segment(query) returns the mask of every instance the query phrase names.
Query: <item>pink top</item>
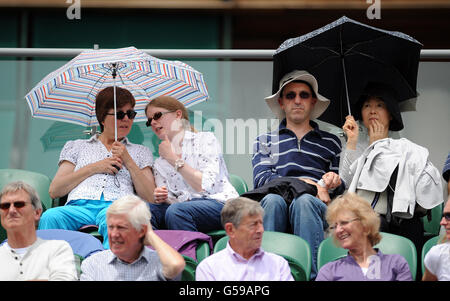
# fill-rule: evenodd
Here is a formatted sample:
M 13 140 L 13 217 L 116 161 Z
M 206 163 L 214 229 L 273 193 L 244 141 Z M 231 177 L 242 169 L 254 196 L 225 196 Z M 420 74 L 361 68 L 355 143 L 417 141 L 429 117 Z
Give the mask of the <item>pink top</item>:
M 198 266 L 196 270 L 196 280 L 199 281 L 293 281 L 288 262 L 282 257 L 273 253 L 266 252 L 260 248 L 248 261 L 233 250 L 228 241 L 226 248 L 205 258 Z

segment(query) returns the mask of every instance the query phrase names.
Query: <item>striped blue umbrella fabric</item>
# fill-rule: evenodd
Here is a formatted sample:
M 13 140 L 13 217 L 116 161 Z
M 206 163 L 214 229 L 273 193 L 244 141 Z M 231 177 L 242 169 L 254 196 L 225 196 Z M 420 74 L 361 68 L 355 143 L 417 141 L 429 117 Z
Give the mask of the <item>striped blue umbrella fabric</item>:
M 146 120 L 144 109 L 148 102 L 159 96 L 165 95 L 174 97 L 188 107 L 208 99 L 207 87 L 202 74 L 190 66 L 180 61 L 172 61 L 159 59 L 133 47 L 105 50 L 90 50 L 84 51 L 63 66 L 49 74 L 44 78 L 25 96 L 33 117 L 42 118 L 72 123 L 84 126 L 94 126 L 98 125 L 95 113 L 95 98 L 98 92 L 106 87 L 115 85 L 129 90 L 135 97 L 137 115 L 135 121 L 142 121 Z M 117 69 L 117 75 L 114 80 L 112 73 L 113 67 Z

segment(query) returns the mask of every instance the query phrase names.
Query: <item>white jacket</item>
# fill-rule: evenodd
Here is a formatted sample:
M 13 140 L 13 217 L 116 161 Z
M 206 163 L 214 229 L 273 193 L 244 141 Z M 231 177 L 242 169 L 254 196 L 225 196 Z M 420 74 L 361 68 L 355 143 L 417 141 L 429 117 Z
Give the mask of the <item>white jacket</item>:
M 359 189 L 377 192 L 382 192 L 387 188 L 391 175 L 398 165 L 398 172 L 393 200 L 392 214 L 402 218 L 412 218 L 416 203 L 426 209 L 430 209 L 438 205 L 443 202 L 442 184 L 439 172 L 428 159 L 429 153 L 427 149 L 410 141 L 405 138 L 397 139 L 385 138 L 372 143 L 354 163 L 350 167 L 350 172 L 354 175 L 348 189 L 349 192 L 354 192 Z

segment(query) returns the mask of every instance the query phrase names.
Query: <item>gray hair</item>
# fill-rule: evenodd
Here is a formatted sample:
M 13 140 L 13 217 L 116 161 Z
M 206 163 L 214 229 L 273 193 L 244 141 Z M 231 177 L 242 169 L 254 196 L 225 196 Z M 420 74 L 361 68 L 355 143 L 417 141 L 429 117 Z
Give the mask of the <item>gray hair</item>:
M 29 195 L 31 202 L 32 205 L 35 210 L 41 209 L 42 211 L 42 204 L 40 200 L 39 196 L 35 189 L 30 185 L 22 181 L 14 181 L 16 182 L 7 183 L 9 184 L 5 185 L 0 193 L 0 201 L 5 194 L 14 193 L 18 191 L 23 190 Z
M 264 210 L 259 203 L 255 201 L 248 198 L 242 197 L 231 199 L 226 202 L 221 212 L 221 222 L 223 227 L 225 228 L 225 224 L 231 222 L 235 227 L 239 227 L 243 217 L 247 216 L 251 216 L 258 215 L 264 216 Z
M 151 212 L 145 201 L 137 196 L 133 195 L 127 195 L 114 201 L 108 208 L 106 214 L 107 218 L 111 215 L 119 215 L 124 214 L 127 216 L 128 220 L 137 231 L 141 230 L 143 225 L 147 225 L 150 226 Z

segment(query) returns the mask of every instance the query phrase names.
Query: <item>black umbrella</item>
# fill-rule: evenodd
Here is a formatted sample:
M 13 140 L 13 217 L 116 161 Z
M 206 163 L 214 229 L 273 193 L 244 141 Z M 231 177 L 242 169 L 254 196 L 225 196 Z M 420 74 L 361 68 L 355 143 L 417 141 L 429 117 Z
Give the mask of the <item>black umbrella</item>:
M 355 21 L 344 16 L 337 20 L 321 28 L 302 36 L 286 40 L 276 51 L 273 57 L 273 79 L 272 92 L 277 93 L 279 86 L 279 81 L 285 74 L 294 70 L 306 70 L 317 78 L 320 93 L 331 100 L 330 106 L 318 119 L 341 127 L 345 120 L 345 116 L 351 114 L 350 106 L 357 102 L 367 83 L 372 82 L 382 82 L 391 86 L 396 92 L 400 101 L 416 97 L 417 75 L 422 44 L 413 38 L 403 33 L 383 30 Z

